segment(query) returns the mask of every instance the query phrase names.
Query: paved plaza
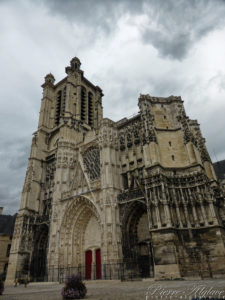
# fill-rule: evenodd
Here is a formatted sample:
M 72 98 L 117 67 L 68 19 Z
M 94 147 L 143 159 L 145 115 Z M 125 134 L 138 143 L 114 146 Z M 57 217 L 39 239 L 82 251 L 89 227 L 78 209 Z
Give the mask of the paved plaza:
M 170 299 L 191 299 L 196 296 L 203 298 L 210 297 L 216 299 L 225 299 L 225 280 L 221 280 L 175 281 L 161 281 L 148 280 L 144 281 L 131 281 L 127 282 L 113 281 L 92 281 L 86 282 L 87 290 L 87 295 L 85 299 L 94 300 L 125 300 L 129 299 L 133 300 Z M 25 288 L 23 284 L 17 287 L 9 286 L 5 287 L 4 295 L 0 296 L 0 300 L 57 300 L 62 299 L 60 292 L 64 284 L 50 283 L 31 283 Z

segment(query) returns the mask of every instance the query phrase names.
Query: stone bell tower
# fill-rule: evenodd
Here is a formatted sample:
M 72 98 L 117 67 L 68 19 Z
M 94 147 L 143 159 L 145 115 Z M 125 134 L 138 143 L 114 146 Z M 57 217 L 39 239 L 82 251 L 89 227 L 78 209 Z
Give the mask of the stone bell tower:
M 84 263 L 85 248 L 79 257 L 62 258 L 67 254 L 72 252 L 75 246 L 71 243 L 72 235 L 66 240 L 66 245 L 62 251 L 64 224 L 66 220 L 65 214 L 72 210 L 75 215 L 80 210 L 73 204 L 82 201 L 82 210 L 86 212 L 86 221 L 82 232 L 77 232 L 80 237 L 85 233 L 85 228 L 92 217 L 91 224 L 97 228 L 98 242 L 93 246 L 94 252 L 101 248 L 102 227 L 100 218 L 99 207 L 96 203 L 100 199 L 92 191 L 96 184 L 95 191 L 100 183 L 100 155 L 97 136 L 102 119 L 102 90 L 93 84 L 84 77 L 84 73 L 80 68 L 82 62 L 76 57 L 70 61 L 70 66 L 66 67 L 67 76 L 56 84 L 53 74 L 45 75 L 45 81 L 42 86 L 43 92 L 38 128 L 33 137 L 27 171 L 21 198 L 21 203 L 15 226 L 8 271 L 7 282 L 11 282 L 17 277 L 28 275 L 34 280 L 43 279 L 49 266 L 54 267 L 61 265 L 74 265 L 78 259 L 80 263 Z M 67 249 L 68 244 L 72 244 L 71 249 Z M 75 224 L 71 224 L 71 232 Z M 81 199 L 81 195 L 86 197 Z
M 102 92 L 98 86 L 95 86 L 83 76 L 83 72 L 80 68 L 81 64 L 79 59 L 76 57 L 71 60 L 70 65 L 65 69 L 68 76 L 55 85 L 54 84 L 55 80 L 53 74 L 48 74 L 45 78 L 45 83 L 42 85 L 43 89 L 43 98 L 42 102 L 38 128 L 47 128 L 52 129 L 64 124 L 72 124 L 75 120 L 80 121 L 87 130 L 93 128 L 98 128 L 102 119 L 102 106 L 101 102 Z

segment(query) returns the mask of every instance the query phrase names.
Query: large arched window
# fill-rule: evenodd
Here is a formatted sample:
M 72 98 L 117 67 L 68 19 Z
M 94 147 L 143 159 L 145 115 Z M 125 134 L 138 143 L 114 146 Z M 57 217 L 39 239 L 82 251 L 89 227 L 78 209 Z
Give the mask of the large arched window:
M 83 86 L 81 89 L 81 120 L 84 121 L 85 121 L 86 107 L 86 90 Z
M 91 126 L 93 126 L 93 95 L 90 91 L 88 94 L 88 124 Z

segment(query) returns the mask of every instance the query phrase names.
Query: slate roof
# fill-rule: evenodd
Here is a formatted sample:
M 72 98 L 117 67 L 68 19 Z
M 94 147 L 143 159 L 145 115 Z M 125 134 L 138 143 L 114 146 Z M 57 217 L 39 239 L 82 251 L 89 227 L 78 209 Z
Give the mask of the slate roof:
M 13 215 L 0 215 L 0 235 L 13 235 L 14 227 L 17 214 Z
M 225 160 L 221 160 L 223 161 L 220 161 L 213 163 L 213 166 L 218 179 L 225 179 Z

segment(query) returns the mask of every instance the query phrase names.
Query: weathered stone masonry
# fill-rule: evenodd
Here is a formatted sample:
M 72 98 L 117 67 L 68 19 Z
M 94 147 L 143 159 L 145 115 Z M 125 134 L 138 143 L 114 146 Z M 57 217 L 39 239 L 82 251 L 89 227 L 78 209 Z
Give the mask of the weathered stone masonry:
M 45 78 L 38 129 L 34 134 L 22 196 L 20 209 L 16 221 L 8 270 L 7 281 L 12 282 L 17 274 L 28 274 L 33 279 L 44 278 L 47 269 L 86 266 L 85 276 L 89 279 L 102 277 L 103 264 L 134 263 L 139 273 L 145 277 L 174 278 L 185 276 L 216 277 L 225 276 L 225 236 L 224 229 L 225 221 L 224 192 L 219 185 L 197 121 L 191 120 L 186 116 L 182 99 L 174 96 L 166 98 L 139 95 L 139 113 L 134 117 L 116 122 L 102 117 L 102 90 L 87 80 L 80 68 L 81 63 L 78 58 L 73 58 L 66 70 L 67 76 L 56 84 L 52 74 L 48 74 Z M 87 268 L 91 265 L 96 265 L 96 275 L 93 270 Z

